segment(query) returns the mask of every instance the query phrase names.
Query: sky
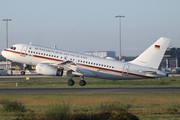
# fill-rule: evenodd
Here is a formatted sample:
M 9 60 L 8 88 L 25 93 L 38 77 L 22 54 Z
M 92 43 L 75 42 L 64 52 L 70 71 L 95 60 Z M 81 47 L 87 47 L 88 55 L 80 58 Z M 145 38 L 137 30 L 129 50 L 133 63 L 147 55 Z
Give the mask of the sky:
M 167 37 L 171 39 L 170 47 L 180 47 L 180 0 L 0 0 L 0 19 L 2 19 L 0 23 L 0 50 L 2 51 L 6 46 L 6 22 L 2 21 L 4 19 L 11 19 L 12 21 L 8 22 L 8 46 L 18 43 L 31 43 L 39 45 L 51 47 L 55 45 L 61 49 L 73 51 L 81 53 L 87 51 L 115 51 L 118 56 L 119 52 L 119 18 L 114 17 L 117 15 L 122 15 L 126 17 L 121 18 L 121 52 L 123 56 L 136 56 L 140 54 L 158 39 L 161 37 Z

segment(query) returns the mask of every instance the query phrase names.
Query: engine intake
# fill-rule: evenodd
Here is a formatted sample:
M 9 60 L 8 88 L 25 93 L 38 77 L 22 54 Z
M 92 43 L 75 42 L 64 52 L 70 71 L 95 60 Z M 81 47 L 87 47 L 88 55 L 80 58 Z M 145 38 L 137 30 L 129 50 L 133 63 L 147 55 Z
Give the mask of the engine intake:
M 61 69 L 59 69 L 55 67 L 48 64 L 40 63 L 36 65 L 36 71 L 39 75 L 40 74 L 52 76 L 62 76 L 63 74 L 63 70 Z

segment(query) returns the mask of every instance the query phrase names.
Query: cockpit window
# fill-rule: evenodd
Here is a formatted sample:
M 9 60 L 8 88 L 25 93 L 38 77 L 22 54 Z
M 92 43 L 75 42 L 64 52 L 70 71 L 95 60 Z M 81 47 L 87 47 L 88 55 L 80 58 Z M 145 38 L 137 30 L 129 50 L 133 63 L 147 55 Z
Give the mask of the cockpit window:
M 10 49 L 15 50 L 16 50 L 16 47 L 12 47 L 14 46 L 10 47 Z

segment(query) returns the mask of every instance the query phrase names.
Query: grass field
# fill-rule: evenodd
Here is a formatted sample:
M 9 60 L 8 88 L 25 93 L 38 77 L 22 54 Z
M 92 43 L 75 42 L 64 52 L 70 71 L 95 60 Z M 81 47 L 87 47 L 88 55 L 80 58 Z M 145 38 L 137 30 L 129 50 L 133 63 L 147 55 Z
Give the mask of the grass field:
M 72 111 L 85 112 L 92 112 L 98 106 L 102 103 L 112 103 L 116 102 L 120 103 L 125 106 L 128 105 L 130 106 L 129 112 L 135 115 L 140 119 L 145 120 L 180 120 L 180 93 L 87 93 L 89 94 L 83 93 L 75 93 L 73 94 L 31 94 L 27 95 L 23 94 L 14 94 L 6 95 L 1 94 L 0 97 L 1 99 L 16 100 L 23 103 L 27 108 L 35 111 L 36 116 L 45 116 L 45 114 L 49 107 L 50 107 L 54 104 L 61 104 L 65 102 L 65 103 L 70 105 Z M 4 111 L 1 108 L 0 114 L 0 118 L 3 119 L 7 119 L 12 117 L 14 113 L 8 113 Z
M 87 78 L 85 79 L 87 83 L 86 86 L 83 87 L 87 88 L 125 88 L 132 87 L 136 88 L 136 87 L 140 88 L 145 87 L 145 88 L 150 87 L 180 87 L 180 77 L 169 77 L 165 78 L 157 79 L 152 79 L 134 80 L 108 80 L 93 78 Z M 60 77 L 44 78 L 33 78 L 29 77 L 29 80 L 26 80 L 26 78 L 0 78 L 0 88 L 15 88 L 17 82 L 17 87 L 20 88 L 61 88 L 81 88 L 78 83 L 79 83 L 79 77 L 74 77 L 75 83 L 75 85 L 70 87 L 70 86 L 67 85 L 68 78 L 64 77 Z
M 145 93 L 140 93 L 78 93 L 56 94 L 0 94 L 0 99 L 6 99 L 14 101 L 15 100 L 22 103 L 29 109 L 34 111 L 34 116 L 37 116 L 33 119 L 44 117 L 46 113 L 52 106 L 64 103 L 70 105 L 71 112 L 83 112 L 87 113 L 96 112 L 98 106 L 102 104 L 115 103 L 119 103 L 124 106 L 129 106 L 128 112 L 132 113 L 132 114 L 137 116 L 141 120 L 180 120 L 180 93 Z M 83 87 L 92 88 L 113 88 L 134 87 L 132 88 L 141 87 L 180 87 L 180 77 L 167 77 L 169 78 L 157 79 L 142 80 L 138 80 L 116 81 L 104 80 L 100 79 L 86 78 L 87 85 Z M 78 84 L 79 78 L 75 78 L 76 84 L 72 87 L 67 86 L 67 78 L 30 78 L 30 80 L 25 80 L 25 78 L 18 79 L 16 78 L 14 79 L 0 79 L 0 88 L 11 88 L 15 87 L 15 84 L 18 83 L 18 87 L 25 88 L 82 88 Z M 11 112 L 4 111 L 2 105 L 0 105 L 0 120 L 14 119 L 18 116 L 15 113 Z

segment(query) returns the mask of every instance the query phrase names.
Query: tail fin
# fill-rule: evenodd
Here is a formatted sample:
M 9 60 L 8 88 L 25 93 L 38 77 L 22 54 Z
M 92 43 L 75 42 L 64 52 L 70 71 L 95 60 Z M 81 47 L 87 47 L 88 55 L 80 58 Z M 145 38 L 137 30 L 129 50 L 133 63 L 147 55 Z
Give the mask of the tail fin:
M 137 58 L 130 62 L 131 63 L 139 65 L 153 68 L 158 69 L 160 63 L 169 44 L 170 40 L 170 39 L 162 37 L 159 39 L 146 50 L 140 55 Z

